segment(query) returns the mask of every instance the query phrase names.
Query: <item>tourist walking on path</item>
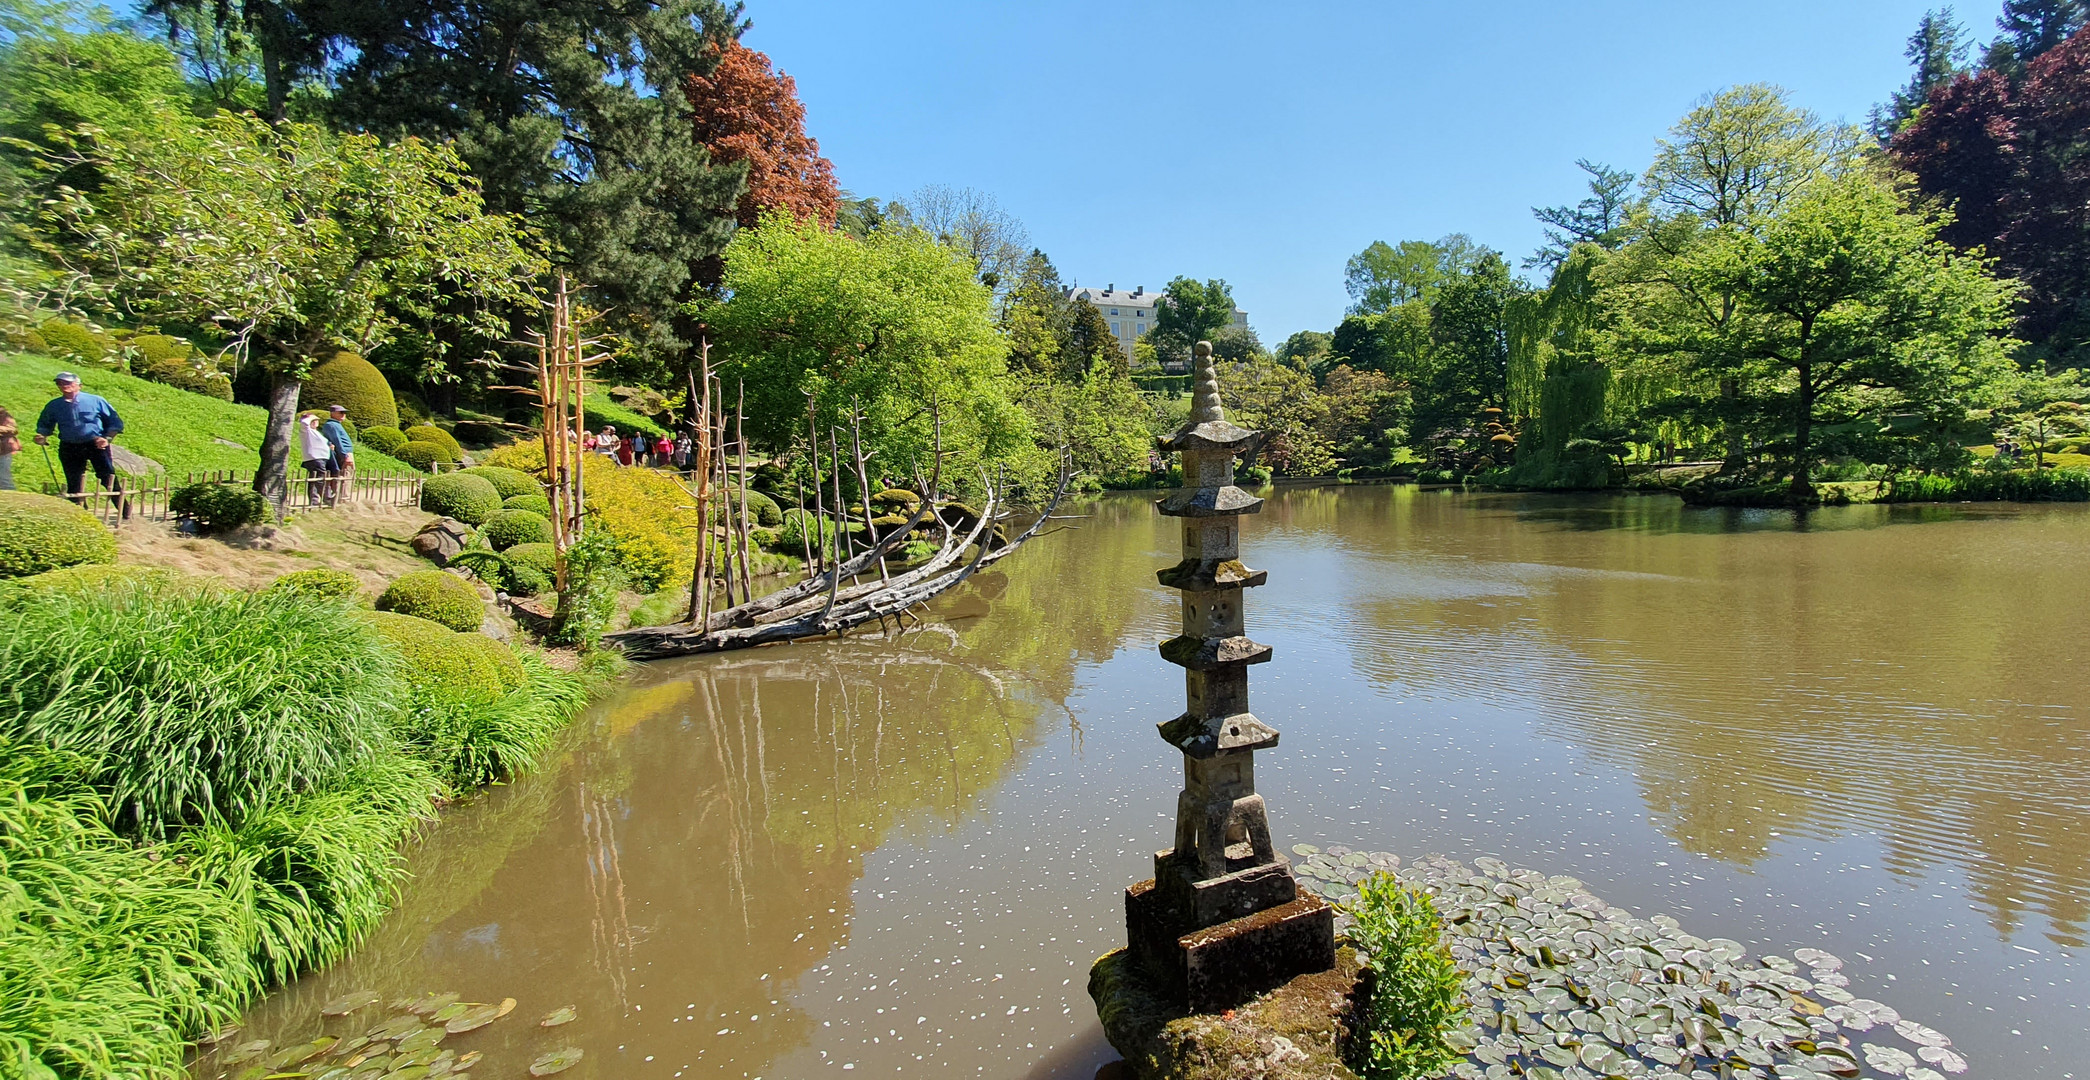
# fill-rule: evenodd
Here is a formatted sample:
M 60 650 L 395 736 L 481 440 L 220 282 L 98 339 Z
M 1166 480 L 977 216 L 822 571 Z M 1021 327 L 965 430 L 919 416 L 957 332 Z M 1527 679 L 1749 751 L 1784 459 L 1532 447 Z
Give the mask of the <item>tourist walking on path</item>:
M 302 417 L 299 430 L 300 446 L 304 469 L 308 475 L 308 504 L 332 503 L 335 494 L 331 478 L 338 476 L 338 469 L 333 460 L 334 445 L 320 427 L 320 420 L 315 414 Z
M 21 448 L 17 423 L 8 410 L 0 407 L 0 490 L 16 490 L 12 472 L 12 457 Z
M 604 457 L 615 460 L 618 452 L 619 440 L 614 426 L 606 425 L 596 440 L 596 448 Z
M 109 402 L 99 396 L 82 391 L 79 377 L 71 372 L 59 372 L 54 378 L 60 395 L 46 404 L 37 420 L 35 442 L 47 446 L 53 433 L 58 437 L 61 468 L 66 479 L 68 497 L 84 505 L 84 473 L 91 464 L 101 486 L 115 497 L 125 518 L 129 515 L 129 502 L 123 499 L 122 483 L 116 474 L 110 449 L 112 438 L 124 430 L 123 422 Z
M 688 433 L 684 432 L 678 438 L 675 444 L 674 457 L 674 465 L 677 470 L 684 470 L 688 469 L 694 445 L 694 441 Z
M 354 464 L 353 454 L 354 446 L 345 424 L 347 410 L 341 404 L 329 405 L 329 419 L 319 428 L 332 448 L 333 478 L 328 485 L 330 501 L 340 488 L 342 480 L 352 476 Z
M 653 448 L 656 467 L 667 468 L 671 466 L 674 449 L 674 443 L 664 431 L 656 440 Z
M 615 445 L 616 461 L 623 466 L 631 466 L 634 462 L 634 440 L 641 440 L 645 437 L 641 432 L 631 437 L 620 440 Z

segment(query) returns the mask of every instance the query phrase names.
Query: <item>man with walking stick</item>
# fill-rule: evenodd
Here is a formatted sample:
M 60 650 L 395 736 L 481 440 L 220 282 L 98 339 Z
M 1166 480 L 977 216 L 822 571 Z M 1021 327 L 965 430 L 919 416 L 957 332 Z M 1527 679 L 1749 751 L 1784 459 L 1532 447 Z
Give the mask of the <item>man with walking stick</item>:
M 47 403 L 37 420 L 35 442 L 46 447 L 52 434 L 59 438 L 59 462 L 66 479 L 68 497 L 84 506 L 84 473 L 91 464 L 101 486 L 113 496 L 123 517 L 129 518 L 130 506 L 114 468 L 110 448 L 112 438 L 124 430 L 123 422 L 109 402 L 97 395 L 83 392 L 78 375 L 68 371 L 56 374 L 55 381 L 60 395 Z

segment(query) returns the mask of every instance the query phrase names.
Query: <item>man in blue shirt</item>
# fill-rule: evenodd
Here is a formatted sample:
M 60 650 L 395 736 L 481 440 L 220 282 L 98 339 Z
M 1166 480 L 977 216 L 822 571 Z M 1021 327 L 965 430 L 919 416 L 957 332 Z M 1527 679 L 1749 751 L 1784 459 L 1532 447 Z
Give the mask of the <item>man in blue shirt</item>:
M 112 437 L 125 430 L 122 421 L 110 403 L 97 395 L 82 392 L 79 377 L 71 372 L 61 372 L 54 376 L 60 395 L 47 403 L 37 420 L 35 442 L 47 446 L 53 433 L 59 438 L 59 455 L 70 498 L 84 503 L 84 474 L 90 463 L 102 487 L 116 496 L 127 517 L 128 503 L 122 500 L 122 485 L 114 469 L 110 448 Z

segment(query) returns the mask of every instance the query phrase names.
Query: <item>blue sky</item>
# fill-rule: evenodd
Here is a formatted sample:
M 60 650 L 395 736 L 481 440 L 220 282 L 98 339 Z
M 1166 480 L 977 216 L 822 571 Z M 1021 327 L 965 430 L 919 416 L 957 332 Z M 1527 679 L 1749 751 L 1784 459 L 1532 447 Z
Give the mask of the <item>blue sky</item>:
M 827 0 L 748 0 L 753 29 L 744 40 L 796 78 L 811 129 L 845 187 L 861 195 L 899 196 L 930 182 L 985 190 L 1022 221 L 1070 283 L 1158 287 L 1175 275 L 1224 278 L 1268 345 L 1299 329 L 1331 329 L 1348 302 L 1342 286 L 1343 261 L 1372 241 L 1433 237 L 1459 230 L 1520 260 L 1541 240 L 1529 208 L 1581 198 L 1580 156 L 1640 171 L 1661 134 L 1705 92 L 1738 82 L 1782 84 L 1802 107 L 1855 122 L 1909 76 L 1903 50 L 1927 0 L 1754 0 L 1745 4 L 1634 0 L 1582 3 L 1022 3 L 952 0 L 878 6 Z M 1979 46 L 1993 36 L 1998 1 L 1959 7 Z

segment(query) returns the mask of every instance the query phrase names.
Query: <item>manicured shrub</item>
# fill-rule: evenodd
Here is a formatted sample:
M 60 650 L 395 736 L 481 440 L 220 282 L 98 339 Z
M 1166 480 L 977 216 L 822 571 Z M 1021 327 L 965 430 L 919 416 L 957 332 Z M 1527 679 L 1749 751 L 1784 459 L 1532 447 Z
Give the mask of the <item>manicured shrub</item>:
M 294 592 L 318 600 L 350 599 L 356 597 L 362 590 L 362 580 L 351 572 L 330 568 L 316 567 L 282 575 L 270 583 L 269 590 Z
M 359 612 L 359 620 L 372 627 L 394 653 L 404 661 L 401 672 L 409 688 L 433 690 L 461 697 L 483 699 L 498 695 L 504 684 L 500 673 L 484 651 L 460 646 L 459 639 L 468 636 L 426 619 L 387 611 Z
M 605 531 L 615 540 L 616 560 L 632 588 L 648 593 L 669 582 L 686 583 L 693 569 L 698 521 L 688 490 L 671 475 L 661 470 L 619 468 L 598 455 L 588 455 L 582 466 L 589 531 Z M 533 472 L 543 467 L 541 444 L 514 444 L 489 452 L 488 463 Z
M 383 744 L 398 690 L 393 662 L 378 638 L 341 618 L 342 607 L 292 593 L 197 589 L 145 581 L 103 589 L 24 592 L 8 602 L 10 627 L 0 646 L 0 742 L 31 743 L 81 754 L 94 786 L 107 796 L 118 828 L 152 835 L 174 826 L 220 819 L 233 825 L 275 800 L 328 783 Z
M 162 334 L 146 334 L 133 337 L 127 344 L 138 354 L 132 365 L 133 374 L 180 389 L 228 401 L 233 399 L 232 379 L 184 339 Z
M 362 428 L 360 438 L 364 444 L 386 455 L 397 457 L 397 452 L 409 442 L 404 433 L 395 427 L 379 425 Z
M 54 318 L 41 325 L 38 330 L 46 344 L 44 351 L 53 356 L 92 366 L 104 366 L 108 360 L 111 343 L 105 338 L 76 323 Z
M 208 588 L 216 587 L 216 582 L 206 578 L 190 578 L 164 568 L 144 566 L 89 563 L 80 564 L 27 577 L 0 580 L 0 589 L 26 590 L 93 591 L 134 584 L 145 583 L 169 587 Z M 0 592 L 0 603 L 4 603 L 4 592 Z
M 409 441 L 395 451 L 391 452 L 391 456 L 422 472 L 433 472 L 437 464 L 445 464 L 454 462 L 447 449 L 437 444 L 431 443 Z
M 910 514 L 919 506 L 921 499 L 916 493 L 902 489 L 886 489 L 873 494 L 872 505 L 889 513 Z
M 775 550 L 782 550 L 781 543 L 782 532 L 780 528 L 757 527 L 750 531 L 750 539 L 753 544 L 764 549 Z
M 779 550 L 790 552 L 802 552 L 806 540 L 810 539 L 813 547 L 819 549 L 833 542 L 835 527 L 832 519 L 819 517 L 807 510 L 794 509 L 784 512 L 777 542 Z M 861 525 L 851 524 L 847 531 L 861 531 Z
M 325 409 L 336 404 L 344 406 L 350 419 L 363 427 L 380 426 L 396 428 L 399 424 L 398 410 L 394 394 L 380 371 L 361 356 L 351 352 L 339 351 L 315 366 L 304 382 L 299 401 L 310 407 Z
M 507 691 L 525 688 L 529 682 L 529 675 L 510 646 L 480 633 L 459 633 L 454 647 L 479 655 L 494 671 L 502 690 Z
M 503 554 L 512 564 L 529 566 L 547 575 L 555 573 L 556 551 L 550 543 L 523 543 L 510 548 Z
M 501 509 L 489 516 L 480 528 L 481 536 L 498 552 L 519 544 L 530 543 L 550 543 L 553 537 L 551 523 L 544 515 L 521 509 Z
M 551 508 L 549 498 L 540 494 L 528 494 L 504 498 L 501 508 L 511 510 L 525 510 L 549 518 Z
M 1462 1057 L 1444 1037 L 1464 1023 L 1467 1008 L 1462 990 L 1462 976 L 1444 940 L 1441 918 L 1427 896 L 1403 887 L 1393 875 L 1381 872 L 1359 881 L 1352 935 L 1369 976 L 1370 998 L 1367 1008 L 1368 1038 L 1355 1041 L 1350 1065 L 1368 1080 L 1403 1080 L 1431 1076 Z
M 422 618 L 461 632 L 476 631 L 485 618 L 485 607 L 476 590 L 461 578 L 437 569 L 411 572 L 393 581 L 380 596 L 375 605 L 378 610 Z
M 449 455 L 446 460 L 453 463 L 462 460 L 462 448 L 450 433 L 432 424 L 418 424 L 404 429 L 404 434 L 410 442 L 423 442 L 432 443 L 445 448 Z
M 480 465 L 458 471 L 463 475 L 478 476 L 488 481 L 504 500 L 520 496 L 543 496 L 544 488 L 535 477 L 515 469 L 496 466 Z
M 479 448 L 489 447 L 513 439 L 514 433 L 497 422 L 477 420 L 458 420 L 453 426 L 453 435 L 461 444 Z
M 0 578 L 21 577 L 84 563 L 112 564 L 116 557 L 116 541 L 110 530 L 91 513 L 68 500 L 29 492 L 0 490 Z
M 207 534 L 226 532 L 267 520 L 272 514 L 266 497 L 242 484 L 203 482 L 185 486 L 172 493 L 168 504 L 170 511 L 195 523 L 199 531 Z
M 776 502 L 758 490 L 749 489 L 745 494 L 747 512 L 750 516 L 753 524 L 770 527 L 776 527 L 782 525 L 782 511 Z M 738 494 L 731 495 L 736 511 L 742 499 Z
M 492 484 L 482 477 L 463 473 L 450 473 L 429 478 L 422 485 L 420 508 L 425 511 L 442 515 L 472 525 L 481 525 L 500 510 L 501 498 Z

